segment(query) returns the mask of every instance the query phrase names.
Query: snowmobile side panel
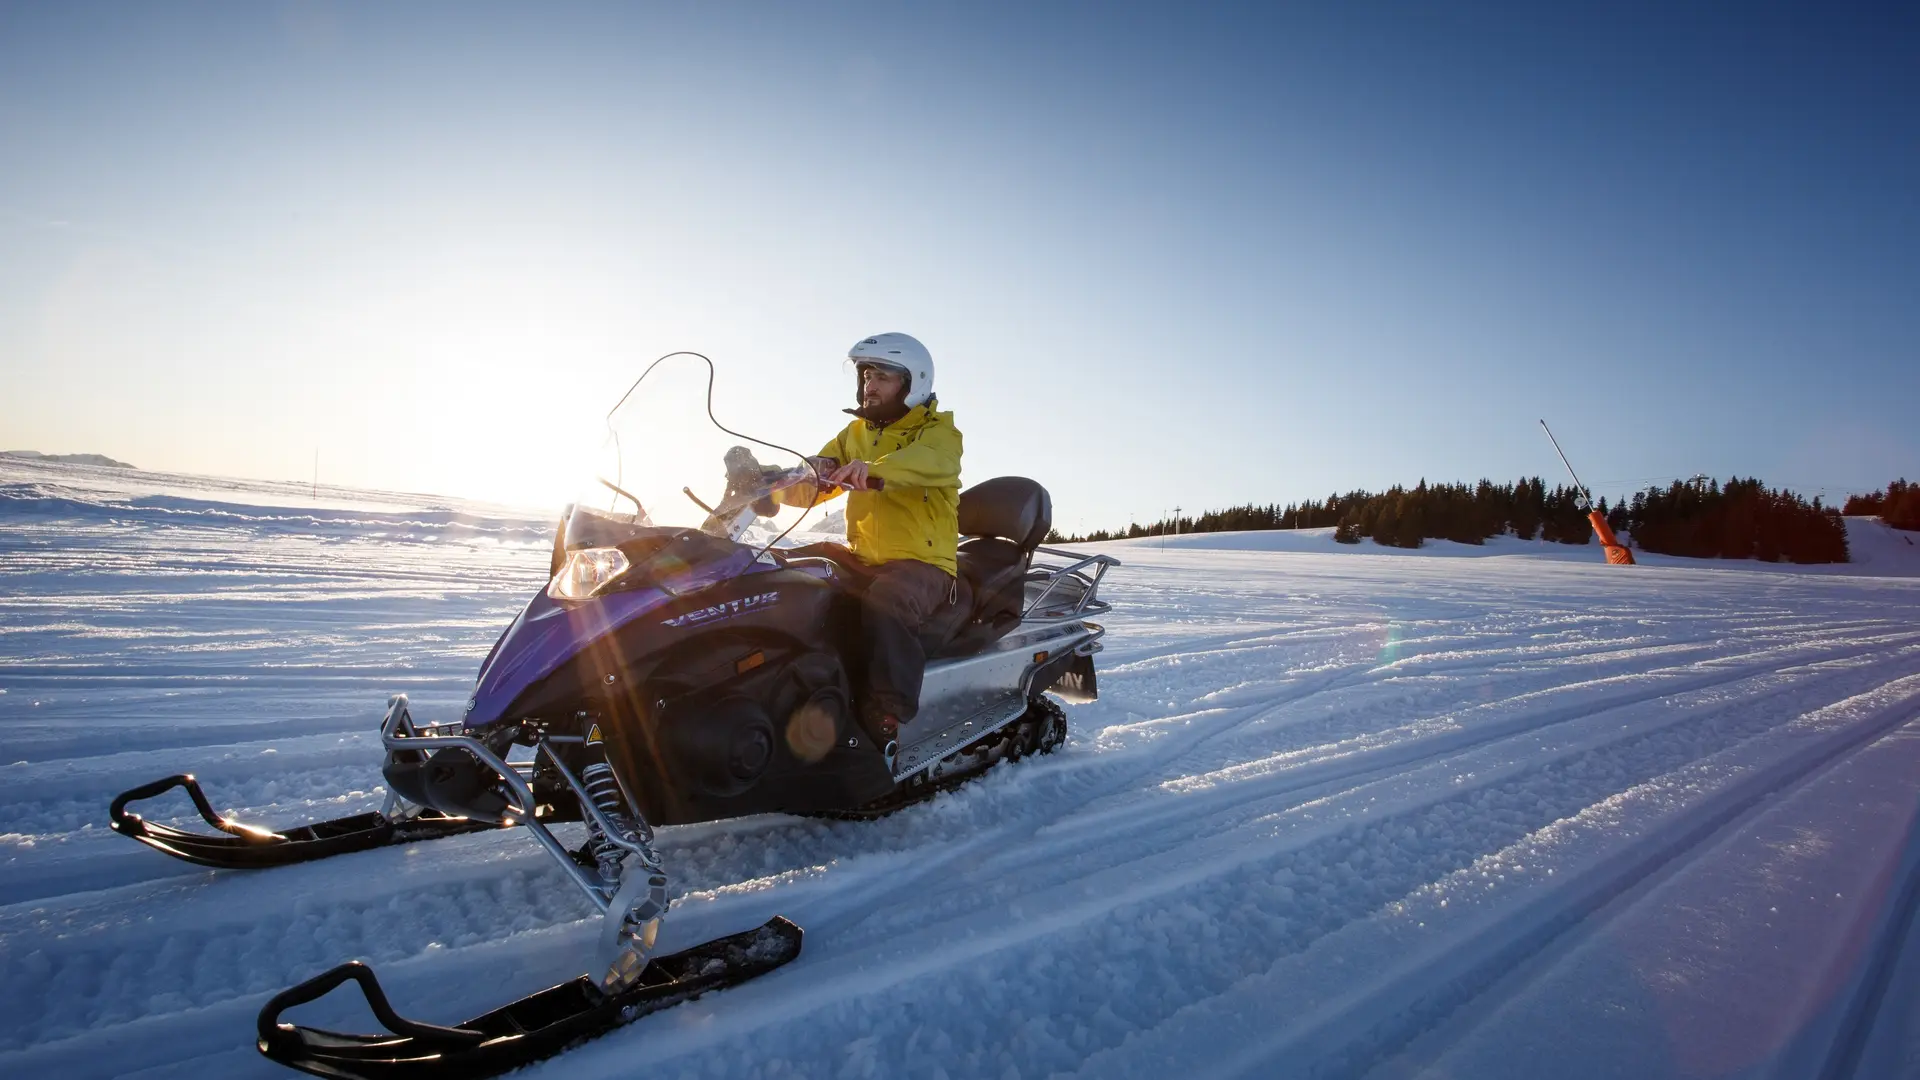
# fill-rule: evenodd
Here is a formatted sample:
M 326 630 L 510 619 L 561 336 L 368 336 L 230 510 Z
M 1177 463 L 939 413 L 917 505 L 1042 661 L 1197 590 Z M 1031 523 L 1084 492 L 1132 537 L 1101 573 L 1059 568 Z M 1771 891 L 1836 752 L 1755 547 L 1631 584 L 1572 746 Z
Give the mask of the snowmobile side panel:
M 585 602 L 558 601 L 541 589 L 515 619 L 481 671 L 463 720 L 471 728 L 499 721 L 530 687 L 548 678 L 594 643 L 674 600 L 735 579 L 754 576 L 760 569 L 748 548 L 686 530 L 650 530 L 658 534 L 620 547 L 633 549 L 634 568 L 612 589 Z
M 778 915 L 759 927 L 653 960 L 632 988 L 605 996 L 586 975 L 527 996 L 451 1028 L 409 1021 L 393 1010 L 370 967 L 350 961 L 281 993 L 268 1002 L 257 1018 L 258 1050 L 277 1063 L 317 1076 L 369 1080 L 429 1080 L 489 1077 L 548 1057 L 649 1014 L 764 975 L 799 956 L 803 934 L 799 926 Z M 371 1010 L 389 1034 L 344 1034 L 279 1022 L 283 1011 L 319 998 L 348 981 L 357 982 Z
M 546 717 L 571 726 L 602 725 L 609 755 L 650 824 L 671 825 L 777 811 L 795 812 L 861 805 L 891 789 L 893 778 L 881 749 L 855 726 L 852 694 L 835 641 L 840 637 L 848 600 L 832 581 L 802 569 L 770 566 L 660 605 L 614 629 L 526 688 L 504 713 L 508 718 Z M 763 709 L 775 735 L 760 767 L 738 775 L 738 783 L 718 782 L 735 746 L 756 741 L 742 701 Z
M 110 828 L 160 851 L 195 864 L 222 869 L 264 868 L 314 860 L 389 845 L 489 829 L 498 826 L 430 811 L 398 822 L 376 812 L 348 816 L 275 832 L 231 821 L 216 814 L 192 774 L 178 774 L 123 792 L 110 806 Z M 176 787 L 184 788 L 204 820 L 225 835 L 195 833 L 149 822 L 126 809 L 130 803 L 150 799 Z
M 625 595 L 635 597 L 635 608 L 613 618 L 581 642 L 568 645 L 564 658 L 526 663 L 526 667 L 542 672 L 536 677 L 524 677 L 517 671 L 524 642 L 516 641 L 495 666 L 510 670 L 516 689 L 511 699 L 489 707 L 484 700 L 464 722 L 471 731 L 504 718 L 563 717 L 602 698 L 624 698 L 639 691 L 658 667 L 675 668 L 675 650 L 721 630 L 738 637 L 755 632 L 787 639 L 796 647 L 825 638 L 836 590 L 815 576 L 796 570 L 756 567 L 749 572 L 675 598 L 659 594 L 650 605 L 642 602 L 648 589 Z M 520 617 L 534 623 L 553 623 L 557 616 L 537 598 Z M 559 614 L 577 622 L 588 619 L 589 607 Z
M 657 697 L 641 703 L 607 701 L 609 755 L 628 780 L 648 821 L 657 824 L 680 824 L 770 812 L 790 812 L 858 805 L 886 792 L 894 783 L 881 750 L 855 725 L 850 688 L 838 655 L 824 650 L 808 650 L 777 628 L 757 625 L 703 635 L 691 647 L 654 668 Z M 765 765 L 753 782 L 732 786 L 713 782 L 711 774 L 729 747 L 745 745 L 754 725 L 731 725 L 727 718 L 744 702 L 753 702 L 772 724 L 774 736 Z
M 920 712 L 910 724 L 902 726 L 898 756 L 894 763 L 894 776 L 897 782 L 953 752 L 990 734 L 1024 714 L 1028 699 L 1050 686 L 1058 670 L 1071 662 L 1072 655 L 1094 636 L 1085 624 L 1064 622 L 1019 628 L 988 650 L 968 656 L 945 658 L 929 663 L 924 676 Z

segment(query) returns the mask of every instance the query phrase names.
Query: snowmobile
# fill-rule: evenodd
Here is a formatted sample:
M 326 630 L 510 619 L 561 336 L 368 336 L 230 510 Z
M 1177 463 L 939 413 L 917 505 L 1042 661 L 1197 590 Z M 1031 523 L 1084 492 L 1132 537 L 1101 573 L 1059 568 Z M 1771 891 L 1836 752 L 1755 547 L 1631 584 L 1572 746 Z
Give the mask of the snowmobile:
M 724 428 L 712 417 L 712 363 L 697 354 L 671 354 L 649 367 L 608 416 L 614 478 L 598 478 L 607 506 L 575 502 L 556 530 L 548 580 L 496 641 L 457 723 L 417 723 L 404 694 L 392 697 L 380 725 L 389 802 L 383 812 L 274 834 L 216 816 L 190 777 L 170 777 L 114 801 L 114 829 L 189 861 L 226 866 L 267 865 L 476 828 L 518 827 L 545 849 L 602 914 L 601 969 L 448 1029 L 407 1020 L 392 1011 L 369 968 L 347 963 L 278 995 L 259 1015 L 259 1049 L 282 1064 L 323 1076 L 483 1076 L 513 1068 L 693 995 L 755 977 L 797 956 L 801 930 L 784 919 L 669 956 L 652 955 L 668 902 L 666 872 L 652 840 L 654 827 L 777 812 L 868 818 L 890 813 L 975 777 L 998 762 L 1051 751 L 1066 737 L 1066 714 L 1047 695 L 1086 701 L 1098 694 L 1092 658 L 1101 648 L 1099 583 L 1116 559 L 1044 547 L 1052 512 L 1047 490 L 1027 478 L 998 477 L 961 492 L 957 583 L 947 611 L 921 634 L 929 656 L 918 715 L 889 741 L 860 720 L 856 642 L 862 564 L 835 543 L 788 544 L 807 511 L 780 507 L 780 492 L 825 490 L 815 465 L 798 454 Z M 353 1036 L 281 1023 L 280 1013 L 354 980 L 388 1033 Z M 219 836 L 162 828 L 126 811 L 126 804 L 183 785 Z M 658 399 L 674 396 L 661 383 L 695 390 L 705 374 L 705 426 L 693 410 L 654 412 L 632 432 L 614 421 L 646 383 Z M 667 480 L 670 462 L 717 462 L 721 492 L 711 503 Z M 569 849 L 550 826 L 582 821 L 585 842 Z M 627 462 L 649 465 L 629 483 Z

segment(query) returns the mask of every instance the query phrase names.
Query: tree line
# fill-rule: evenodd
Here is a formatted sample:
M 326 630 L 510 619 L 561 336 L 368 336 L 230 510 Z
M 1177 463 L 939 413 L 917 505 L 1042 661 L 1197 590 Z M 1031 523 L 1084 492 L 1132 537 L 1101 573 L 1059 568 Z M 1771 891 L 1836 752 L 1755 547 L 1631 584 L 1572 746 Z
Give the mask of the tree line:
M 1849 561 L 1844 523 L 1840 511 L 1822 506 L 1818 496 L 1809 502 L 1790 491 L 1768 489 L 1757 479 L 1735 478 L 1722 485 L 1715 481 L 1703 485 L 1675 483 L 1664 491 L 1654 488 L 1635 494 L 1621 516 L 1621 526 L 1631 533 L 1634 546 L 1651 552 L 1703 558 L 1752 558 L 1770 562 L 1837 563 Z
M 1903 479 L 1890 483 L 1886 491 L 1850 496 L 1844 505 L 1843 513 L 1848 516 L 1878 516 L 1888 525 L 1899 529 L 1920 531 L 1920 484 L 1911 484 Z
M 1412 488 L 1396 486 L 1380 494 L 1359 490 L 1296 503 L 1241 506 L 1082 535 L 1051 534 L 1055 543 L 1091 542 L 1177 533 L 1291 529 L 1335 526 L 1334 540 L 1357 544 L 1363 537 L 1383 545 L 1414 549 L 1430 538 L 1477 545 L 1500 534 L 1577 545 L 1593 542 L 1592 528 L 1578 490 L 1561 484 L 1549 489 L 1537 475 L 1506 484 L 1420 483 Z M 1735 478 L 1728 481 L 1651 487 L 1612 507 L 1603 498 L 1596 507 L 1616 532 L 1628 533 L 1630 546 L 1650 552 L 1698 557 L 1745 558 L 1802 563 L 1846 562 L 1848 557 L 1841 513 L 1786 490 L 1767 489 L 1759 480 Z M 1899 490 L 1920 496 L 1920 485 L 1902 485 Z

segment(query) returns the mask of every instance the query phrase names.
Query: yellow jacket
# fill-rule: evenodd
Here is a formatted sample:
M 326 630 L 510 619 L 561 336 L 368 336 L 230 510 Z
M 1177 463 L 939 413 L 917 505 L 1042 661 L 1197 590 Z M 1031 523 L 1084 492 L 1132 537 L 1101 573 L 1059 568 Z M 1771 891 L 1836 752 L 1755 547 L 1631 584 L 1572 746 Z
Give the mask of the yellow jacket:
M 848 545 L 861 560 L 871 565 L 902 559 L 917 559 L 955 574 L 958 534 L 957 513 L 963 439 L 949 412 L 934 412 L 935 399 L 910 409 L 904 417 L 883 427 L 857 418 L 821 449 L 820 454 L 842 464 L 857 460 L 869 462 L 869 475 L 885 481 L 882 490 L 849 491 L 846 516 Z M 839 488 L 816 497 L 815 503 L 832 498 Z

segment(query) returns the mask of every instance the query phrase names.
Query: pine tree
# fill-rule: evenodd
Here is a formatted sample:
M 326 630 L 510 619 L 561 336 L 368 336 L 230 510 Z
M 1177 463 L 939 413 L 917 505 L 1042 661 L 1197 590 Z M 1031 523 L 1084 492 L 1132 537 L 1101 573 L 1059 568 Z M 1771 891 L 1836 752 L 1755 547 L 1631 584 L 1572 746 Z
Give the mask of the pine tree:
M 1523 478 L 1512 489 L 1508 519 L 1509 526 L 1517 537 L 1526 540 L 1533 540 L 1539 532 L 1542 515 L 1543 486 L 1538 478 Z
M 1397 501 L 1389 499 L 1382 502 L 1375 514 L 1369 537 L 1377 544 L 1390 547 L 1398 537 L 1399 517 Z
M 1427 516 L 1425 504 L 1426 487 L 1424 479 L 1415 492 L 1404 494 L 1398 502 L 1398 519 L 1392 539 L 1394 546 L 1411 549 L 1420 548 L 1427 531 Z

